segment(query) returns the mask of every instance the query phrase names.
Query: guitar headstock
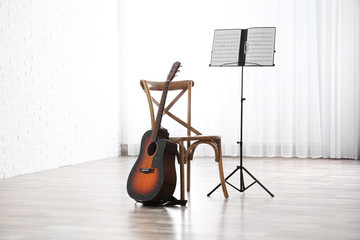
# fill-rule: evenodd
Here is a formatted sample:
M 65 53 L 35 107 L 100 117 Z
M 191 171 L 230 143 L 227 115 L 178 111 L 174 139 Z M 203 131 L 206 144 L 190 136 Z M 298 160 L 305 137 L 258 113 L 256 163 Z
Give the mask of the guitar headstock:
M 170 71 L 168 75 L 167 80 L 168 81 L 170 82 L 175 76 L 178 71 L 178 70 L 181 66 L 181 63 L 177 61 L 175 62 L 174 62 Z

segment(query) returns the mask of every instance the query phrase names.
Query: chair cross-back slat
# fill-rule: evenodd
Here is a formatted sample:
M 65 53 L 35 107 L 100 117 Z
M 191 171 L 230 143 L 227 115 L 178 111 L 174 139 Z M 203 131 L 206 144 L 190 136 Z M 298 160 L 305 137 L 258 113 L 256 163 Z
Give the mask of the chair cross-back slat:
M 171 113 L 168 109 L 167 107 L 165 110 L 164 108 L 164 114 L 166 114 L 167 115 L 192 132 L 197 135 L 202 135 L 199 131 L 184 121 L 179 118 L 175 115 Z M 152 97 L 152 100 L 155 105 L 159 107 L 160 105 L 158 101 Z M 192 135 L 189 132 L 188 131 L 188 136 Z
M 183 126 L 188 129 L 187 133 L 190 137 L 191 133 L 193 133 L 197 135 L 201 135 L 201 132 L 191 126 L 191 89 L 194 85 L 194 82 L 190 80 L 184 80 L 182 81 L 172 81 L 169 86 L 169 91 L 181 90 L 175 97 L 164 109 L 164 113 Z M 151 95 L 150 91 L 162 91 L 165 85 L 164 82 L 158 82 L 142 80 L 141 79 L 140 84 L 147 95 L 148 99 L 151 117 L 151 125 L 153 129 L 155 121 L 155 114 L 154 109 L 152 103 L 159 107 L 159 102 Z M 170 110 L 175 104 L 186 92 L 188 92 L 187 117 L 187 122 L 181 119 L 171 112 Z
M 174 104 L 180 99 L 187 90 L 188 89 L 183 89 L 173 100 L 169 105 L 168 103 L 168 105 L 165 109 L 165 111 L 169 111 Z

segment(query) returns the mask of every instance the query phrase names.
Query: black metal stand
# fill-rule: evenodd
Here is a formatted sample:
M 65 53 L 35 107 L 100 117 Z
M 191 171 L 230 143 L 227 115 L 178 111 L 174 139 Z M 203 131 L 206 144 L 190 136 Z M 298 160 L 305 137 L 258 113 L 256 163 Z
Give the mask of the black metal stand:
M 243 192 L 250 187 L 256 183 L 258 183 L 271 197 L 275 196 L 251 174 L 243 165 L 243 156 L 242 152 L 243 148 L 242 133 L 243 133 L 242 129 L 243 125 L 243 101 L 247 100 L 243 97 L 243 67 L 242 65 L 241 76 L 241 107 L 240 128 L 240 141 L 236 143 L 240 144 L 240 165 L 236 167 L 236 169 L 229 175 L 225 178 L 225 182 L 240 192 Z M 240 173 L 240 188 L 238 188 L 232 184 L 227 181 L 231 176 L 235 174 L 239 169 Z M 243 170 L 244 171 L 255 181 L 249 185 L 245 187 L 244 176 Z M 221 186 L 221 183 L 215 187 L 211 192 L 207 194 L 208 197 L 217 189 Z

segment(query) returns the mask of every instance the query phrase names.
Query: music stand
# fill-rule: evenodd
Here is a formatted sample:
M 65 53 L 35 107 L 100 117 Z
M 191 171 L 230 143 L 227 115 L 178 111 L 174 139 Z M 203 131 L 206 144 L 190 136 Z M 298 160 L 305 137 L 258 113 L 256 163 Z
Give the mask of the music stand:
M 236 167 L 234 171 L 225 178 L 225 182 L 240 192 L 243 192 L 256 183 L 258 183 L 271 197 L 275 196 L 243 166 L 243 142 L 242 138 L 243 134 L 243 102 L 246 100 L 243 96 L 243 72 L 244 66 L 274 66 L 275 40 L 275 36 L 276 28 L 272 27 L 266 27 L 264 28 L 234 29 L 221 29 L 215 30 L 210 66 L 217 67 L 222 67 L 241 66 L 241 81 L 240 130 L 240 141 L 236 142 L 240 145 L 240 164 Z M 240 171 L 240 189 L 226 181 L 238 171 Z M 245 186 L 243 170 L 255 181 L 247 186 Z M 208 197 L 217 189 L 221 186 L 220 182 L 212 191 L 207 194 Z

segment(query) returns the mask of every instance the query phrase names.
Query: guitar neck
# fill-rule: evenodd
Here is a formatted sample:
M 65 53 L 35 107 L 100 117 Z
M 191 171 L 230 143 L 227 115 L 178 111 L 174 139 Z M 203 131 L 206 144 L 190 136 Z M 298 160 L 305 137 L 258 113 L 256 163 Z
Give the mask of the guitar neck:
M 180 66 L 180 61 L 179 63 L 178 61 L 173 64 L 171 69 L 168 75 L 167 80 L 164 85 L 164 87 L 160 103 L 157 115 L 156 120 L 152 133 L 150 141 L 152 142 L 156 142 L 161 123 L 162 118 L 167 94 L 171 80 L 175 77 L 175 75 L 178 70 Z
M 171 81 L 166 81 L 164 87 L 164 88 L 161 99 L 156 119 L 154 128 L 152 132 L 151 139 L 150 141 L 153 142 L 155 142 L 157 138 L 158 132 L 160 128 L 161 124 L 162 117 L 163 115 L 164 107 L 166 99 L 169 86 L 170 82 Z

